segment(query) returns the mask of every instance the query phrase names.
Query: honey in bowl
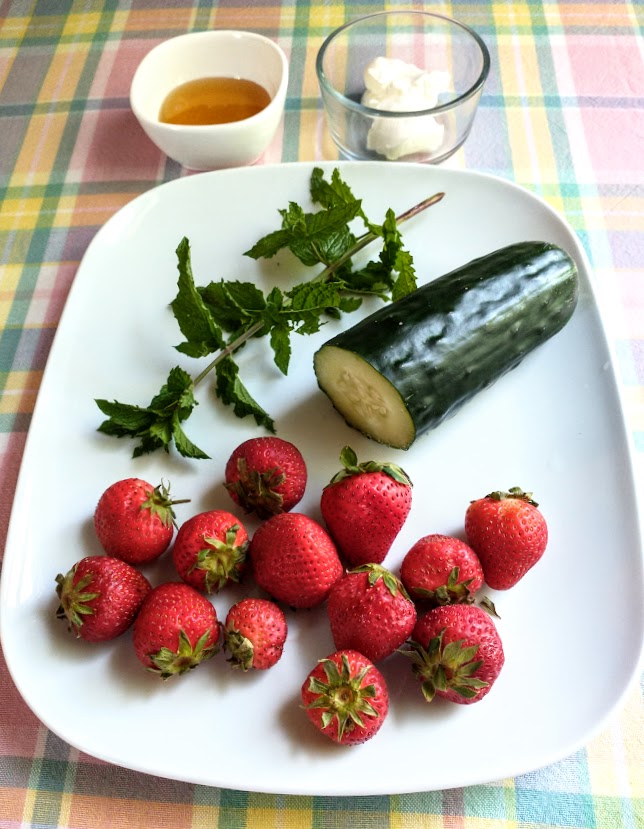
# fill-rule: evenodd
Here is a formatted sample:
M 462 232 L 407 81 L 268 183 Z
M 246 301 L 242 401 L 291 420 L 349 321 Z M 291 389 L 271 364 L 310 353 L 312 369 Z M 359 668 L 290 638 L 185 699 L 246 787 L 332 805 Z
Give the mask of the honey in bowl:
M 263 110 L 270 103 L 271 97 L 264 87 L 250 80 L 231 77 L 206 77 L 187 82 L 177 87 L 168 94 L 161 106 L 159 120 L 164 123 L 183 125 L 208 125 L 229 123 L 246 119 Z

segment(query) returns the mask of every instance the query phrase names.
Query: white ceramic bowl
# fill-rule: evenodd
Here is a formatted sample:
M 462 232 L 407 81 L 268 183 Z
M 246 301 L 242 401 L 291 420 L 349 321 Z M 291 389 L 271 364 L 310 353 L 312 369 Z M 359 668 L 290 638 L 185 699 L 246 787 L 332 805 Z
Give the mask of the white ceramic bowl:
M 233 30 L 213 30 L 181 35 L 163 42 L 154 48 L 143 58 L 134 75 L 130 91 L 130 104 L 137 119 L 148 136 L 166 155 L 192 170 L 205 170 L 247 165 L 257 160 L 272 141 L 283 115 L 288 79 L 288 64 L 285 54 L 275 42 L 257 33 Z M 229 77 L 250 80 L 264 87 L 271 98 L 270 103 L 258 113 L 248 118 L 230 123 L 193 126 L 164 123 L 159 120 L 161 106 L 167 95 L 180 84 L 206 77 Z

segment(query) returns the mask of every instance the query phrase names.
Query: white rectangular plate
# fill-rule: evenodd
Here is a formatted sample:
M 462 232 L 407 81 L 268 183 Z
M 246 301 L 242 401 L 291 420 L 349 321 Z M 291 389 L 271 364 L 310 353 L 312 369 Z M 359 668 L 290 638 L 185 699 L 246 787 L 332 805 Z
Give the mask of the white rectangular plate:
M 71 637 L 55 616 L 54 578 L 84 556 L 101 552 L 91 526 L 94 505 L 106 486 L 134 474 L 155 483 L 170 480 L 174 496 L 193 499 L 177 510 L 179 521 L 205 509 L 233 507 L 222 485 L 224 464 L 239 441 L 264 432 L 220 407 L 208 387 L 198 388 L 199 405 L 185 429 L 212 461 L 187 461 L 171 453 L 131 460 L 132 444 L 97 434 L 102 417 L 93 400 L 99 397 L 146 405 L 175 364 L 194 374 L 206 363 L 185 358 L 172 348 L 182 339 L 168 305 L 176 294 L 176 247 L 184 235 L 190 239 L 196 284 L 222 278 L 252 279 L 266 289 L 277 283 L 285 288 L 306 276 L 289 255 L 258 263 L 242 255 L 257 239 L 280 226 L 278 210 L 293 200 L 307 206 L 312 163 L 250 168 L 187 177 L 151 190 L 122 209 L 96 234 L 78 271 L 48 362 L 24 454 L 4 560 L 0 620 L 4 652 L 15 683 L 33 711 L 53 732 L 88 754 L 137 770 L 206 785 L 293 794 L 357 795 L 442 789 L 502 779 L 551 763 L 581 747 L 618 706 L 636 673 L 644 636 L 640 517 L 632 470 L 632 459 L 612 359 L 582 250 L 573 232 L 549 206 L 517 186 L 485 175 L 414 165 L 346 162 L 320 165 L 329 173 L 337 165 L 372 220 L 381 222 L 388 206 L 400 213 L 438 190 L 446 193 L 442 202 L 403 227 L 421 283 L 508 243 L 539 238 L 562 245 L 578 263 L 581 285 L 580 304 L 566 328 L 407 452 L 396 452 L 366 440 L 346 426 L 316 386 L 311 355 L 322 342 L 378 305 L 373 303 L 312 337 L 294 337 L 290 376 L 279 375 L 265 341 L 253 340 L 240 355 L 241 373 L 252 393 L 276 419 L 278 434 L 299 446 L 309 466 L 309 487 L 298 509 L 319 518 L 319 492 L 338 468 L 341 446 L 352 444 L 361 460 L 388 458 L 402 464 L 414 481 L 414 507 L 385 564 L 395 571 L 412 543 L 427 533 L 462 534 L 464 512 L 471 499 L 515 484 L 534 492 L 549 523 L 550 541 L 545 557 L 515 589 L 495 595 L 507 664 L 491 693 L 478 705 L 426 704 L 404 658 L 396 655 L 381 664 L 391 693 L 391 713 L 377 737 L 361 747 L 344 750 L 316 733 L 299 706 L 299 688 L 315 661 L 334 650 L 323 609 L 288 613 L 289 635 L 283 659 L 269 672 L 234 672 L 221 653 L 190 674 L 164 683 L 142 669 L 134 656 L 129 633 L 107 646 L 93 646 Z M 146 571 L 152 582 L 175 578 L 168 556 Z M 241 591 L 225 590 L 213 599 L 221 619 Z

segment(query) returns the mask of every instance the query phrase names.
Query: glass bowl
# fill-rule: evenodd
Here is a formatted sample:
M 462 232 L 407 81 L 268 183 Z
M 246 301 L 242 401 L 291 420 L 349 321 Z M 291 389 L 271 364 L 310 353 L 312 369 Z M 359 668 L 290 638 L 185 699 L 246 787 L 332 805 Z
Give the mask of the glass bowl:
M 480 36 L 469 27 L 442 15 L 420 11 L 389 11 L 375 13 L 349 21 L 326 38 L 317 55 L 316 68 L 327 125 L 333 140 L 344 157 L 359 160 L 412 161 L 438 163 L 452 155 L 465 141 L 470 131 L 490 67 L 489 51 Z

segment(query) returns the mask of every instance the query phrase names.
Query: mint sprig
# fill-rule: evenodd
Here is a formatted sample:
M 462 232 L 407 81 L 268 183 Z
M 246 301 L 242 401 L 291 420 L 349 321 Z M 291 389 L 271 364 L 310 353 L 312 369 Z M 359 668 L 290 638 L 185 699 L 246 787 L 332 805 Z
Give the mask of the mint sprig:
M 291 334 L 315 334 L 325 321 L 359 309 L 364 296 L 373 295 L 387 302 L 404 296 L 417 288 L 412 256 L 404 247 L 398 225 L 442 199 L 444 193 L 437 193 L 398 217 L 389 209 L 382 225 L 373 224 L 364 214 L 361 200 L 356 199 L 336 168 L 328 181 L 320 168 L 313 169 L 309 190 L 316 210 L 310 213 L 294 202 L 281 211 L 281 227 L 260 239 L 244 254 L 254 259 L 270 258 L 286 248 L 307 267 L 325 266 L 316 276 L 285 291 L 275 285 L 266 295 L 254 283 L 223 279 L 198 287 L 192 269 L 189 239 L 183 238 L 176 249 L 178 273 L 177 294 L 170 305 L 184 340 L 174 347 L 181 353 L 191 358 L 215 357 L 195 378 L 179 367 L 172 368 L 164 385 L 146 407 L 101 399 L 95 401 L 107 419 L 97 428 L 102 434 L 135 439 L 134 458 L 161 449 L 168 452 L 172 444 L 183 457 L 202 459 L 210 457 L 187 438 L 182 425 L 198 404 L 194 389 L 214 371 L 216 396 L 239 417 L 253 416 L 257 424 L 274 433 L 274 421 L 243 384 L 233 355 L 252 338 L 267 337 L 276 367 L 286 376 L 292 352 Z M 379 257 L 356 270 L 352 261 L 357 252 L 378 239 L 382 243 Z M 364 223 L 364 234 L 356 236 L 350 226 L 356 219 Z

